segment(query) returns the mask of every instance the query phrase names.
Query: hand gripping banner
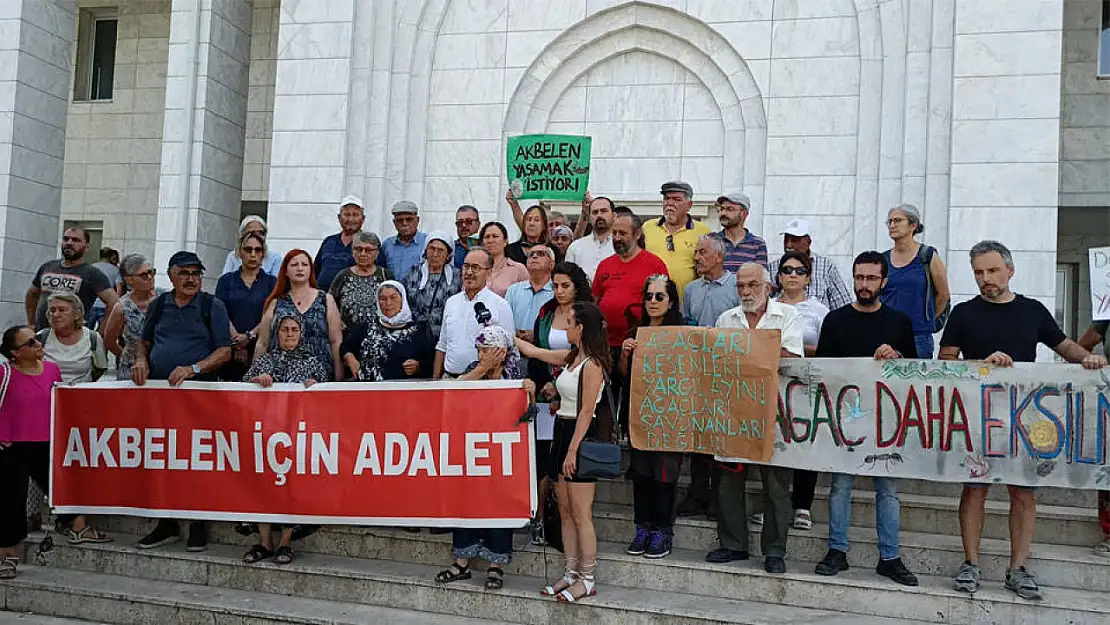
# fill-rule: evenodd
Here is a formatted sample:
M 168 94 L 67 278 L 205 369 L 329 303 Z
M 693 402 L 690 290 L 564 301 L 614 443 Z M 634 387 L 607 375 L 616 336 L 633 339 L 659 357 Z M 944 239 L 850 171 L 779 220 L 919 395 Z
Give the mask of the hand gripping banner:
M 58 513 L 125 514 L 187 519 L 326 524 L 461 527 L 522 527 L 537 507 L 533 429 L 528 423 L 518 423 L 528 404 L 521 382 L 418 382 L 319 384 L 307 390 L 298 385 L 276 385 L 270 389 L 235 383 L 189 383 L 173 389 L 164 382 L 151 382 L 139 389 L 128 382 L 57 387 L 53 392 L 51 503 Z

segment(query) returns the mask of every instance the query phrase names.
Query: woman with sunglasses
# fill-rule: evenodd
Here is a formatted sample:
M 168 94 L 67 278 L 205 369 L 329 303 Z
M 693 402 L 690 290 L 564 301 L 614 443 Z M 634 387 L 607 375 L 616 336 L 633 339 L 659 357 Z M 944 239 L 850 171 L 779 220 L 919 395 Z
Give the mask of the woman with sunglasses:
M 147 307 L 157 297 L 161 294 L 161 290 L 155 287 L 155 270 L 147 258 L 140 254 L 131 254 L 124 257 L 120 265 L 121 274 L 128 289 L 108 314 L 102 328 L 106 348 L 117 357 L 116 380 L 131 380 L 131 367 L 135 358 L 135 347 L 140 340 Z
M 224 274 L 219 278 L 214 295 L 225 304 L 230 322 L 233 345 L 233 357 L 221 373 L 223 380 L 238 381 L 243 377 L 253 359 L 255 344 L 257 340 L 266 300 L 276 284 L 276 277 L 263 269 L 264 260 L 267 256 L 266 240 L 260 233 L 248 230 L 240 239 L 237 249 L 241 264 L 239 268 Z
M 816 347 L 824 318 L 829 313 L 829 309 L 817 299 L 808 297 L 806 291 L 812 275 L 812 263 L 810 255 L 795 251 L 787 251 L 779 261 L 776 279 L 780 292 L 777 301 L 794 306 L 803 318 L 803 334 L 805 357 L 812 357 L 816 352 Z M 812 530 L 812 521 L 810 513 L 818 474 L 811 471 L 795 470 L 792 494 L 794 513 L 793 529 L 804 530 Z
M 682 462 L 683 454 L 632 449 L 627 476 L 633 484 L 635 535 L 625 551 L 630 555 L 640 555 L 652 559 L 665 558 L 672 551 L 676 485 Z M 637 344 L 635 337 L 638 327 L 684 326 L 676 283 L 663 273 L 647 277 L 643 289 L 643 306 L 638 325 L 634 324 L 622 346 L 619 367 L 623 377 L 627 381 Z M 626 381 L 625 398 L 630 395 Z
M 48 488 L 50 465 L 50 421 L 52 388 L 63 380 L 58 365 L 45 360 L 44 348 L 31 327 L 19 325 L 7 329 L 0 340 L 0 353 L 8 360 L 0 366 L 0 579 L 14 579 L 21 556 L 21 546 L 27 536 L 27 504 L 29 480 L 33 479 L 44 492 Z M 58 521 L 69 543 L 106 542 L 111 540 L 87 523 L 84 516 L 59 516 Z

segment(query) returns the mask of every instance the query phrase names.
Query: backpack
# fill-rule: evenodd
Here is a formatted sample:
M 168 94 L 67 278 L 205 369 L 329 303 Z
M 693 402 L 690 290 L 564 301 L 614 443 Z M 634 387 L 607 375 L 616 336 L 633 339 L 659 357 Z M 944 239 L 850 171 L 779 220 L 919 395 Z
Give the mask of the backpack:
M 143 325 L 149 323 L 156 327 L 162 315 L 166 304 L 173 295 L 173 291 L 168 291 L 160 295 L 153 300 L 148 307 Z M 201 298 L 200 307 L 202 320 L 205 326 L 209 326 L 211 321 L 213 303 L 215 296 L 202 290 L 199 294 Z
M 933 256 L 936 252 L 935 248 L 922 244 L 918 252 L 918 257 L 922 262 L 925 268 L 925 272 L 927 289 L 931 296 L 926 299 L 926 319 L 931 311 L 927 308 L 934 305 L 937 294 L 930 268 L 930 264 Z M 951 313 L 952 307 L 951 298 L 949 298 L 944 310 L 934 318 L 933 329 L 933 333 L 939 332 L 944 328 Z
M 102 340 L 98 332 L 86 327 L 88 331 L 91 352 L 95 353 L 100 346 L 100 341 Z M 51 330 L 49 327 L 38 331 L 35 336 L 40 343 L 44 345 Z M 6 391 L 7 385 L 5 381 L 4 390 Z

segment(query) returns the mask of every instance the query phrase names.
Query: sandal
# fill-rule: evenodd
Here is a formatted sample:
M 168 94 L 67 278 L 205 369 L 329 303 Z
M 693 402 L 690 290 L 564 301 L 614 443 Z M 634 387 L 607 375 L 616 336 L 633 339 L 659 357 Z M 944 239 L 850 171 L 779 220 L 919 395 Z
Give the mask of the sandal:
M 1093 552 L 1097 555 L 1110 557 L 1110 538 L 1107 538 L 1094 547 Z
M 437 583 L 449 583 L 461 580 L 468 580 L 473 577 L 468 566 L 462 566 L 454 562 L 450 567 L 438 573 L 434 578 Z
M 583 571 L 574 585 L 562 591 L 556 595 L 556 599 L 561 602 L 573 603 L 587 597 L 591 597 L 597 594 L 594 575 L 594 571 L 596 568 L 596 561 L 587 565 L 583 565 Z M 577 593 L 573 591 L 580 586 L 582 591 Z
M 274 557 L 275 564 L 284 565 L 292 563 L 294 559 L 294 552 L 291 546 L 279 546 Z
M 549 585 L 540 591 L 541 596 L 546 596 L 553 597 L 574 585 L 578 580 L 579 572 L 573 568 L 576 566 L 576 560 L 574 560 L 575 564 L 571 564 L 572 559 L 568 559 L 567 565 L 563 577 L 553 585 Z
M 107 543 L 112 541 L 111 538 L 103 534 L 91 525 L 87 525 L 79 531 L 75 531 L 71 528 L 65 530 L 64 534 L 69 544 L 74 545 L 85 543 Z
M 0 580 L 13 579 L 17 576 L 17 568 L 19 561 L 17 558 L 11 557 L 6 557 L 1 559 L 0 560 Z
M 485 590 L 499 590 L 503 588 L 504 584 L 504 572 L 500 567 L 494 566 L 490 566 L 487 570 L 487 578 L 485 584 Z
M 812 530 L 813 524 L 809 510 L 804 510 L 800 509 L 795 511 L 792 528 L 799 530 Z
M 274 556 L 274 552 L 261 544 L 256 544 L 249 549 L 242 557 L 242 561 L 249 564 L 258 562 L 265 559 L 268 559 Z

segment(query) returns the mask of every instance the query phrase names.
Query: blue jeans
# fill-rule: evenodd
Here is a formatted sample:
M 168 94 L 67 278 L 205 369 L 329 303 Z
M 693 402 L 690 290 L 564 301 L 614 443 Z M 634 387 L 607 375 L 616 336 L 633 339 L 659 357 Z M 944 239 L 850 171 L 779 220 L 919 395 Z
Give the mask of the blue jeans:
M 891 560 L 899 557 L 899 539 L 900 505 L 897 493 L 895 479 L 887 477 L 873 477 L 876 499 L 876 522 L 880 560 Z M 848 536 L 851 512 L 851 493 L 855 476 L 840 473 L 831 475 L 831 490 L 829 498 L 829 547 L 846 553 L 849 549 Z
M 917 357 L 921 359 L 932 359 L 934 356 L 934 339 L 932 334 L 915 334 L 915 344 L 917 352 Z

